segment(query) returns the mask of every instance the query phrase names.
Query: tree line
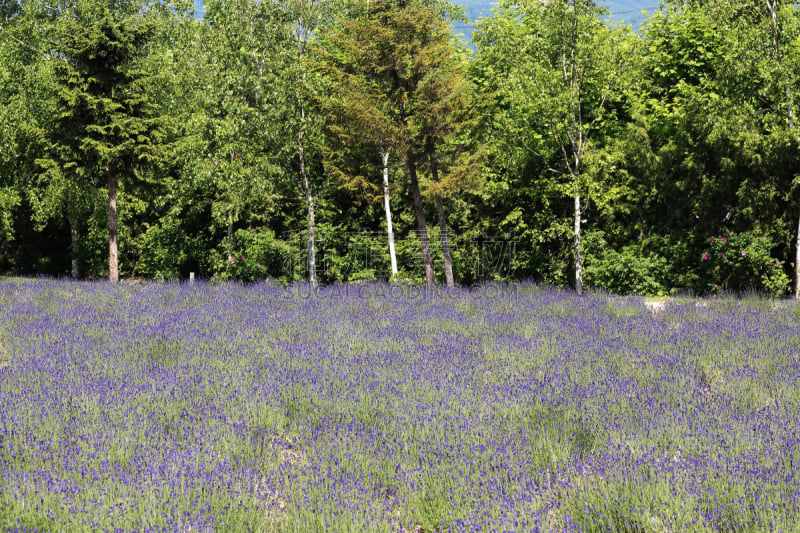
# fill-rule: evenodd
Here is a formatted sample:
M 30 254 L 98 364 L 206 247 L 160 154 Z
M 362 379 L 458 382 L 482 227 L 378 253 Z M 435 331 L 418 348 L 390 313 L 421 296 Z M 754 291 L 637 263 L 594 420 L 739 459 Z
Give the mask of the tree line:
M 800 80 L 800 20 L 796 3 L 782 0 L 669 0 L 638 31 L 608 23 L 604 9 L 592 0 L 505 0 L 476 27 L 473 52 L 450 34 L 453 23 L 464 20 L 463 10 L 443 0 L 207 0 L 203 19 L 195 18 L 191 3 L 174 0 L 2 0 L 0 18 L 0 272 L 118 279 L 122 277 L 185 278 L 191 272 L 212 279 L 331 282 L 379 279 L 469 285 L 489 279 L 532 279 L 552 284 L 638 294 L 701 293 L 755 290 L 777 295 L 800 293 L 800 166 L 794 96 Z

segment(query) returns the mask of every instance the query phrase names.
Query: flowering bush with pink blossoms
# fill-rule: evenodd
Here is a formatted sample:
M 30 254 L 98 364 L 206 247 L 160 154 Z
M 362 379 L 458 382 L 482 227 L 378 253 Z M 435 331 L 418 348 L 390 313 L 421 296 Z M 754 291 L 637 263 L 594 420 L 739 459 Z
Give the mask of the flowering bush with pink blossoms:
M 723 230 L 720 234 L 709 236 L 708 247 L 698 259 L 701 264 L 698 287 L 702 292 L 717 293 L 723 292 L 732 287 L 748 287 L 756 291 L 768 293 L 775 296 L 784 296 L 789 289 L 790 280 L 786 273 L 782 262 L 772 257 L 771 252 L 776 246 L 770 237 L 759 231 L 754 231 L 738 233 L 733 231 Z

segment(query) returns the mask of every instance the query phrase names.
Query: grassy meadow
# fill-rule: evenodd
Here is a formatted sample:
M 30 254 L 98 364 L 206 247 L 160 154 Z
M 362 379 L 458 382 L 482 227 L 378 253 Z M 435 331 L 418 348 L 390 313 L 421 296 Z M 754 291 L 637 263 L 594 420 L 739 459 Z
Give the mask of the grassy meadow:
M 650 307 L 645 300 L 596 294 L 583 296 L 530 284 L 429 292 L 423 287 L 373 284 L 330 286 L 313 293 L 308 286 L 172 284 L 117 285 L 38 279 L 0 279 L 0 531 L 200 532 L 204 531 L 329 532 L 670 532 L 797 531 L 800 527 L 800 319 L 795 303 L 750 299 L 667 300 Z

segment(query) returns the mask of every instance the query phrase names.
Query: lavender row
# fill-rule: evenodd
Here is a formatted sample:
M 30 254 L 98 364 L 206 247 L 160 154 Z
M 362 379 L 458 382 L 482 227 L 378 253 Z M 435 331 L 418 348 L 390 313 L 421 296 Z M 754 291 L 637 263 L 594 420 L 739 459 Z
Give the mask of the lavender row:
M 581 297 L 536 285 L 492 286 L 447 292 L 399 290 L 389 285 L 337 286 L 311 291 L 305 286 L 148 284 L 132 286 L 45 280 L 0 281 L 0 529 L 15 531 L 711 531 L 790 531 L 798 521 L 800 323 L 795 307 L 761 300 L 675 300 L 653 307 L 642 301 L 598 294 Z

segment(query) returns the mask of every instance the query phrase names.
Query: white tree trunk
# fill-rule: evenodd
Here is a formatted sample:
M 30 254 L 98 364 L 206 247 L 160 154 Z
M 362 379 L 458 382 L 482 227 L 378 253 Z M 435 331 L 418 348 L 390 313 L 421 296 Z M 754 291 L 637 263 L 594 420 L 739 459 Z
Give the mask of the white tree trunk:
M 228 219 L 230 220 L 228 221 L 226 243 L 227 253 L 227 257 L 230 265 L 233 261 L 232 249 L 232 245 L 233 223 L 232 218 L 229 214 Z
M 390 205 L 389 172 L 388 162 L 389 158 L 389 151 L 382 152 L 383 166 L 384 205 L 386 217 L 388 241 L 391 265 L 392 279 L 396 278 L 398 274 L 398 270 L 396 256 L 392 221 Z
M 304 150 L 304 136 L 305 108 L 301 103 L 299 107 L 300 115 L 300 125 L 298 133 L 298 155 L 302 188 L 307 203 L 308 223 L 308 233 L 307 238 L 309 282 L 314 289 L 318 286 L 316 267 L 315 244 L 315 207 L 313 194 L 306 170 Z M 304 13 L 300 3 L 295 3 L 295 12 L 296 22 L 295 35 L 297 46 L 297 52 L 298 66 L 301 70 L 301 83 L 305 86 L 305 68 L 303 67 L 304 49 L 306 38 L 313 28 L 309 27 L 310 20 L 304 20 Z
M 316 268 L 315 245 L 315 204 L 306 169 L 304 157 L 303 134 L 302 129 L 298 135 L 298 155 L 301 178 L 308 209 L 308 231 L 307 240 L 309 281 L 312 287 L 316 288 L 318 284 Z M 301 115 L 304 120 L 304 112 L 301 108 Z
M 315 247 L 315 209 L 314 198 L 309 192 L 307 196 L 308 208 L 308 241 L 307 239 L 308 256 L 309 281 L 313 287 L 318 287 Z
M 108 181 L 108 227 L 109 249 L 109 282 L 114 283 L 119 282 L 118 259 L 117 226 L 117 181 L 115 176 L 109 174 Z
M 575 283 L 576 293 L 580 296 L 582 293 L 583 284 L 582 279 L 582 267 L 581 244 L 581 199 L 576 187 L 574 198 L 574 245 L 575 267 Z

